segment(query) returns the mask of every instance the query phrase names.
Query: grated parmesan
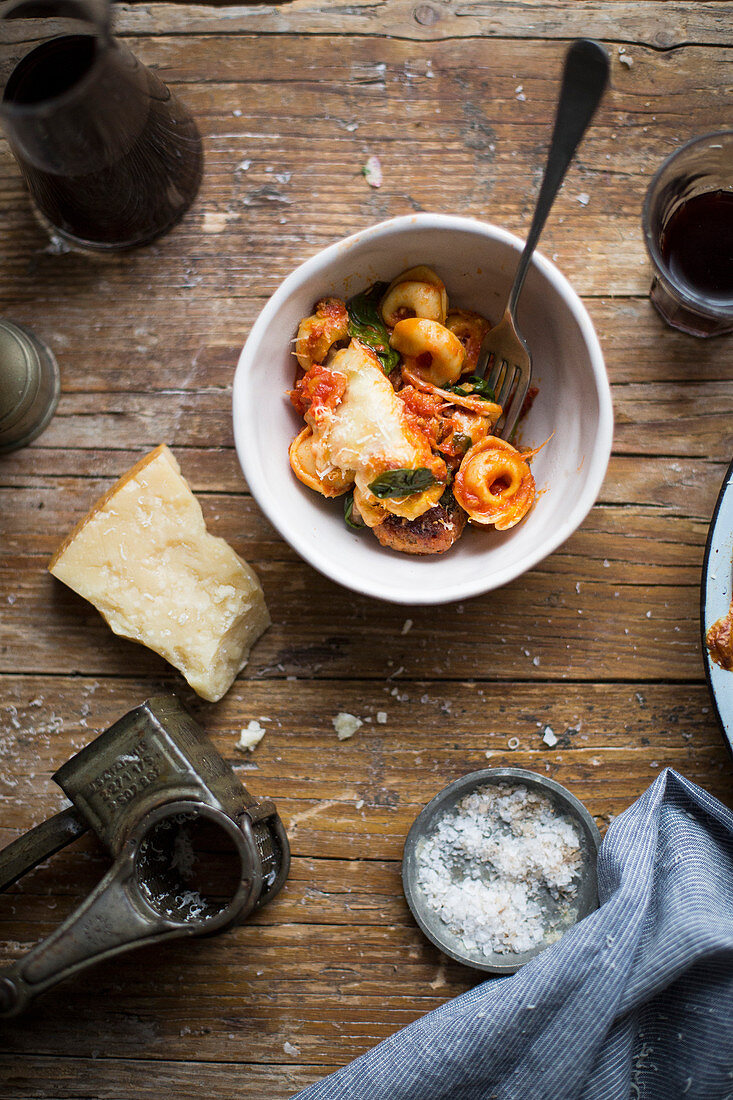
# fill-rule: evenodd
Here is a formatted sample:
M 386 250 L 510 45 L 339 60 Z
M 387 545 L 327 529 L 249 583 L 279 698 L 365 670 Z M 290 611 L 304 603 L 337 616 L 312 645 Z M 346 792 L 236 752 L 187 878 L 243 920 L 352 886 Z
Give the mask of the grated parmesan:
M 339 740 L 345 740 L 351 738 L 363 724 L 362 720 L 356 716 L 347 712 L 340 712 L 332 720 L 333 725 Z
M 265 728 L 256 720 L 251 720 L 246 728 L 243 728 L 240 733 L 240 738 L 235 747 L 242 751 L 253 751 L 256 746 L 262 739 L 266 732 Z
M 418 867 L 417 883 L 427 904 L 457 939 L 458 950 L 478 959 L 494 954 L 521 953 L 555 941 L 577 918 L 576 898 L 582 863 L 581 839 L 573 821 L 556 810 L 551 798 L 526 787 L 490 784 L 469 793 L 437 819 L 430 834 L 419 842 L 416 851 Z

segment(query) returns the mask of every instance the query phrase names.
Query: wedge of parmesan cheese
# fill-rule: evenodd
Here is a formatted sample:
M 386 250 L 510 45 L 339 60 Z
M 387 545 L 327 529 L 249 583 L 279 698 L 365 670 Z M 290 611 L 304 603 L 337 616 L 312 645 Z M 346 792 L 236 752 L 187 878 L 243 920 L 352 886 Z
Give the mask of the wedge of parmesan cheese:
M 253 569 L 221 538 L 208 534 L 201 508 L 180 472 L 177 461 L 166 446 L 162 444 L 132 467 L 94 506 L 67 538 L 49 563 L 49 571 L 96 607 L 116 634 L 147 646 L 176 667 L 199 695 L 210 701 L 220 700 L 246 663 L 251 646 L 271 623 L 260 583 Z

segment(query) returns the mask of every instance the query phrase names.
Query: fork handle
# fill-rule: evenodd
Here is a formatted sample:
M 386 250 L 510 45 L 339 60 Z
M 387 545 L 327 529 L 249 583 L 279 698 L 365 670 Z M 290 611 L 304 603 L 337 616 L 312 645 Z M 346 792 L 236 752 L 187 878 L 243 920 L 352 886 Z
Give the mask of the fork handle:
M 599 43 L 589 39 L 578 39 L 571 44 L 566 55 L 561 88 L 545 171 L 532 222 L 509 297 L 508 309 L 512 317 L 528 270 L 531 257 L 569 165 L 602 97 L 608 81 L 609 67 L 609 54 Z

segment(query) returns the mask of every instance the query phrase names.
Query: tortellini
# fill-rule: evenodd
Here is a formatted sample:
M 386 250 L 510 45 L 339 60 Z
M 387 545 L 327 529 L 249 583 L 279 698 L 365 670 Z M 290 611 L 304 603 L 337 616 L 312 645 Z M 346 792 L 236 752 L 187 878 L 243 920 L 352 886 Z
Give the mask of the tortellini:
M 348 491 L 355 484 L 352 471 L 343 471 L 331 465 L 322 470 L 318 469 L 317 457 L 312 445 L 313 435 L 311 427 L 306 426 L 293 441 L 289 450 L 290 463 L 294 473 L 302 483 L 325 497 L 337 497 Z
M 381 313 L 385 324 L 390 328 L 395 326 L 399 321 L 412 317 L 422 318 L 444 324 L 448 306 L 447 294 L 443 282 L 431 268 L 424 266 L 418 266 L 404 272 L 390 284 L 381 305 Z
M 403 355 L 406 367 L 426 380 L 439 387 L 456 383 L 462 372 L 466 356 L 463 346 L 457 336 L 444 326 L 436 321 L 416 317 L 398 321 L 390 339 L 390 345 Z
M 451 309 L 447 314 L 445 325 L 457 338 L 463 346 L 465 354 L 465 369 L 474 372 L 477 367 L 481 343 L 491 327 L 488 321 L 479 314 L 471 311 L 456 309 Z
M 375 284 L 346 302 L 333 296 L 317 301 L 313 314 L 300 322 L 294 349 L 301 372 L 289 397 L 306 424 L 290 445 L 289 458 L 294 475 L 310 489 L 326 497 L 345 497 L 344 516 L 349 526 L 370 528 L 383 546 L 409 554 L 442 554 L 460 537 L 468 519 L 475 527 L 493 526 L 498 532 L 510 529 L 526 515 L 536 498 L 535 480 L 528 463 L 538 451 L 523 452 L 491 433 L 503 412 L 483 379 L 477 376 L 481 345 L 491 325 L 480 313 L 449 307 L 446 288 L 438 274 L 425 264 L 408 269 L 388 284 Z
M 334 345 L 348 337 L 348 317 L 345 304 L 340 298 L 326 298 L 319 301 L 316 305 L 314 314 L 302 320 L 299 326 L 296 342 L 296 357 L 302 370 L 307 371 L 315 364 L 324 364 L 331 349 Z
M 497 437 L 489 436 L 473 446 L 464 457 L 454 481 L 453 490 L 456 500 L 466 512 L 471 522 L 482 526 L 491 525 L 501 531 L 515 526 L 527 513 L 535 499 L 535 482 L 528 463 L 533 454 L 522 454 L 507 442 Z

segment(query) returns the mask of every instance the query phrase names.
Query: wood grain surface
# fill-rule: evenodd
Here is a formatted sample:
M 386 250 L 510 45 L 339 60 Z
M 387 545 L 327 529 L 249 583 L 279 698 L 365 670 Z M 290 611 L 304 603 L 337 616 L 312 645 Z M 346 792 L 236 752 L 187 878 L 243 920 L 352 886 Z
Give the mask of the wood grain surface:
M 0 458 L 0 845 L 66 804 L 52 772 L 118 717 L 163 687 L 178 691 L 254 795 L 275 798 L 291 838 L 294 866 L 283 894 L 248 923 L 217 937 L 130 953 L 50 992 L 24 1018 L 0 1025 L 1 1100 L 187 1100 L 194 1097 L 283 1100 L 477 981 L 477 975 L 443 958 L 418 932 L 401 894 L 400 861 L 404 837 L 418 811 L 444 784 L 477 767 L 512 764 L 551 775 L 583 799 L 603 829 L 671 765 L 733 806 L 733 765 L 723 746 L 704 679 L 699 628 L 699 577 L 710 515 L 733 448 L 733 340 L 697 341 L 666 328 L 647 300 L 650 273 L 639 225 L 642 200 L 655 166 L 686 139 L 730 124 L 733 47 L 729 4 L 626 0 L 526 3 L 381 0 L 340 5 L 293 0 L 279 5 L 117 4 L 117 32 L 192 108 L 205 138 L 206 172 L 199 198 L 179 228 L 152 246 L 121 258 L 91 259 L 51 244 L 33 219 L 14 159 L 0 140 L 0 315 L 28 324 L 53 347 L 61 367 L 64 391 L 52 425 L 31 447 Z M 510 586 L 483 597 L 439 608 L 394 607 L 348 593 L 312 570 L 277 535 L 248 493 L 232 447 L 231 384 L 239 350 L 267 297 L 296 264 L 339 237 L 389 216 L 422 210 L 472 214 L 525 234 L 538 187 L 566 42 L 577 34 L 599 37 L 612 54 L 612 87 L 562 189 L 540 245 L 581 293 L 601 340 L 612 386 L 616 422 L 614 452 L 598 502 L 580 529 L 553 555 Z M 113 635 L 92 608 L 46 573 L 47 560 L 78 518 L 140 455 L 162 441 L 171 445 L 214 533 L 225 537 L 259 572 L 274 621 L 232 689 L 218 705 L 201 702 L 160 658 Z M 108 866 L 98 844 L 87 835 L 0 897 L 0 963 L 18 957 L 70 912 Z M 237 752 L 238 732 L 254 717 L 268 729 L 254 754 Z M 364 720 L 352 740 L 338 742 L 332 720 L 342 710 Z M 369 189 L 360 169 L 371 154 L 383 162 L 384 185 Z M 552 749 L 541 740 L 548 724 L 559 739 Z

